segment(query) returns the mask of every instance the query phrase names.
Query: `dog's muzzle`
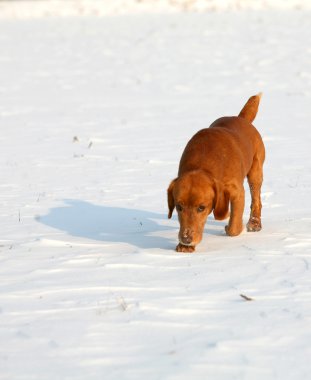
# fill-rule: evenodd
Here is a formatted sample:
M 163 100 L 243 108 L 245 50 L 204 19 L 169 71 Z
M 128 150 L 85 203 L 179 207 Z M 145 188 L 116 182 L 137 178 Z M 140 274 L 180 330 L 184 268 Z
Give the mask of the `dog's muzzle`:
M 193 246 L 193 234 L 191 230 L 186 229 L 183 231 L 184 232 L 179 234 L 179 240 L 180 244 L 187 246 Z

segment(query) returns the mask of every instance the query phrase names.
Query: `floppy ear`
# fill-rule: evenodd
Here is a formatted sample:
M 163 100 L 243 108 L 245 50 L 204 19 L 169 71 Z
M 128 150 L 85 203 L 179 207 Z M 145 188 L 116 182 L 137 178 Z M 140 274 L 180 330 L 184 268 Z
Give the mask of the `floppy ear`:
M 177 179 L 174 179 L 170 184 L 168 189 L 167 192 L 168 207 L 169 209 L 168 218 L 170 219 L 172 216 L 173 211 L 175 207 L 175 203 L 173 195 L 173 191 L 175 184 L 175 183 Z
M 215 196 L 214 200 L 213 213 L 216 220 L 222 220 L 226 219 L 229 215 L 229 194 L 224 190 L 223 186 L 220 182 L 216 181 L 215 182 L 214 190 L 215 192 Z

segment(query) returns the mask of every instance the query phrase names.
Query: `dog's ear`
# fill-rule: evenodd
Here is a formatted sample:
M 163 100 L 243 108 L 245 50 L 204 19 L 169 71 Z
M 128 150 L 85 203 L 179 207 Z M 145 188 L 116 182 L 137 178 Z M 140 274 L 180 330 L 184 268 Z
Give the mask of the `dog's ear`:
M 224 189 L 222 183 L 215 181 L 214 186 L 215 195 L 213 209 L 213 213 L 216 220 L 222 220 L 226 219 L 229 215 L 229 195 Z
M 170 184 L 168 189 L 167 192 L 168 207 L 169 209 L 168 217 L 169 219 L 172 217 L 173 211 L 175 207 L 175 203 L 173 194 L 173 190 L 177 179 L 174 179 Z

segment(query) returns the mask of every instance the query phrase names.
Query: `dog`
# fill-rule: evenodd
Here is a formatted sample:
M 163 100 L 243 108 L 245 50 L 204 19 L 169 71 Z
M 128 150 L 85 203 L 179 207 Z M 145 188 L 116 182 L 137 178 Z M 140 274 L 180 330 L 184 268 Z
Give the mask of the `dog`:
M 219 118 L 211 124 L 209 128 L 203 129 L 196 133 L 190 140 L 186 146 L 180 160 L 178 177 L 171 182 L 167 191 L 169 213 L 167 218 L 171 218 L 175 207 L 178 214 L 180 228 L 178 236 L 179 242 L 175 251 L 182 252 L 194 252 L 196 245 L 200 243 L 208 215 L 213 212 L 215 220 L 223 220 L 229 217 L 229 221 L 224 230 L 228 236 L 237 236 L 243 231 L 243 224 L 242 220 L 245 202 L 245 192 L 243 184 L 245 177 L 247 177 L 251 195 L 251 207 L 250 216 L 247 226 L 247 231 L 260 231 L 262 227 L 261 220 L 261 188 L 263 180 L 263 166 L 265 158 L 265 148 L 261 136 L 252 123 L 256 116 L 262 93 L 249 98 L 238 116 L 226 117 Z

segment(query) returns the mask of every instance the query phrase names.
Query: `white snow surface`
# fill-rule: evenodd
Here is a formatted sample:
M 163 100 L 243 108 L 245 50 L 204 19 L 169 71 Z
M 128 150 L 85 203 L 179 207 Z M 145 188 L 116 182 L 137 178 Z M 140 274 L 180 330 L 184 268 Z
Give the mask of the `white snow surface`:
M 2 19 L 0 23 L 0 134 L 1 202 L 0 285 L 0 380 L 79 379 L 83 380 L 162 379 L 252 379 L 297 380 L 311 378 L 311 214 L 310 197 L 311 43 L 310 12 L 300 10 L 232 11 L 227 12 L 138 14 L 75 18 Z M 166 191 L 169 181 L 176 176 L 180 155 L 190 137 L 220 116 L 238 114 L 248 97 L 260 91 L 264 93 L 255 124 L 264 139 L 267 153 L 263 191 L 263 231 L 230 238 L 224 235 L 224 223 L 209 218 L 203 240 L 193 255 L 176 253 L 178 221 L 167 219 Z M 245 223 L 249 213 L 249 195 L 245 211 Z M 247 302 L 240 294 L 254 299 Z
M 99 17 L 109 15 L 132 14 L 143 13 L 166 12 L 184 12 L 193 11 L 198 12 L 249 9 L 255 10 L 272 9 L 293 9 L 302 10 L 311 9 L 311 0 L 13 0 L 0 1 L 0 18 L 25 18 L 58 17 L 85 16 L 92 16 Z

